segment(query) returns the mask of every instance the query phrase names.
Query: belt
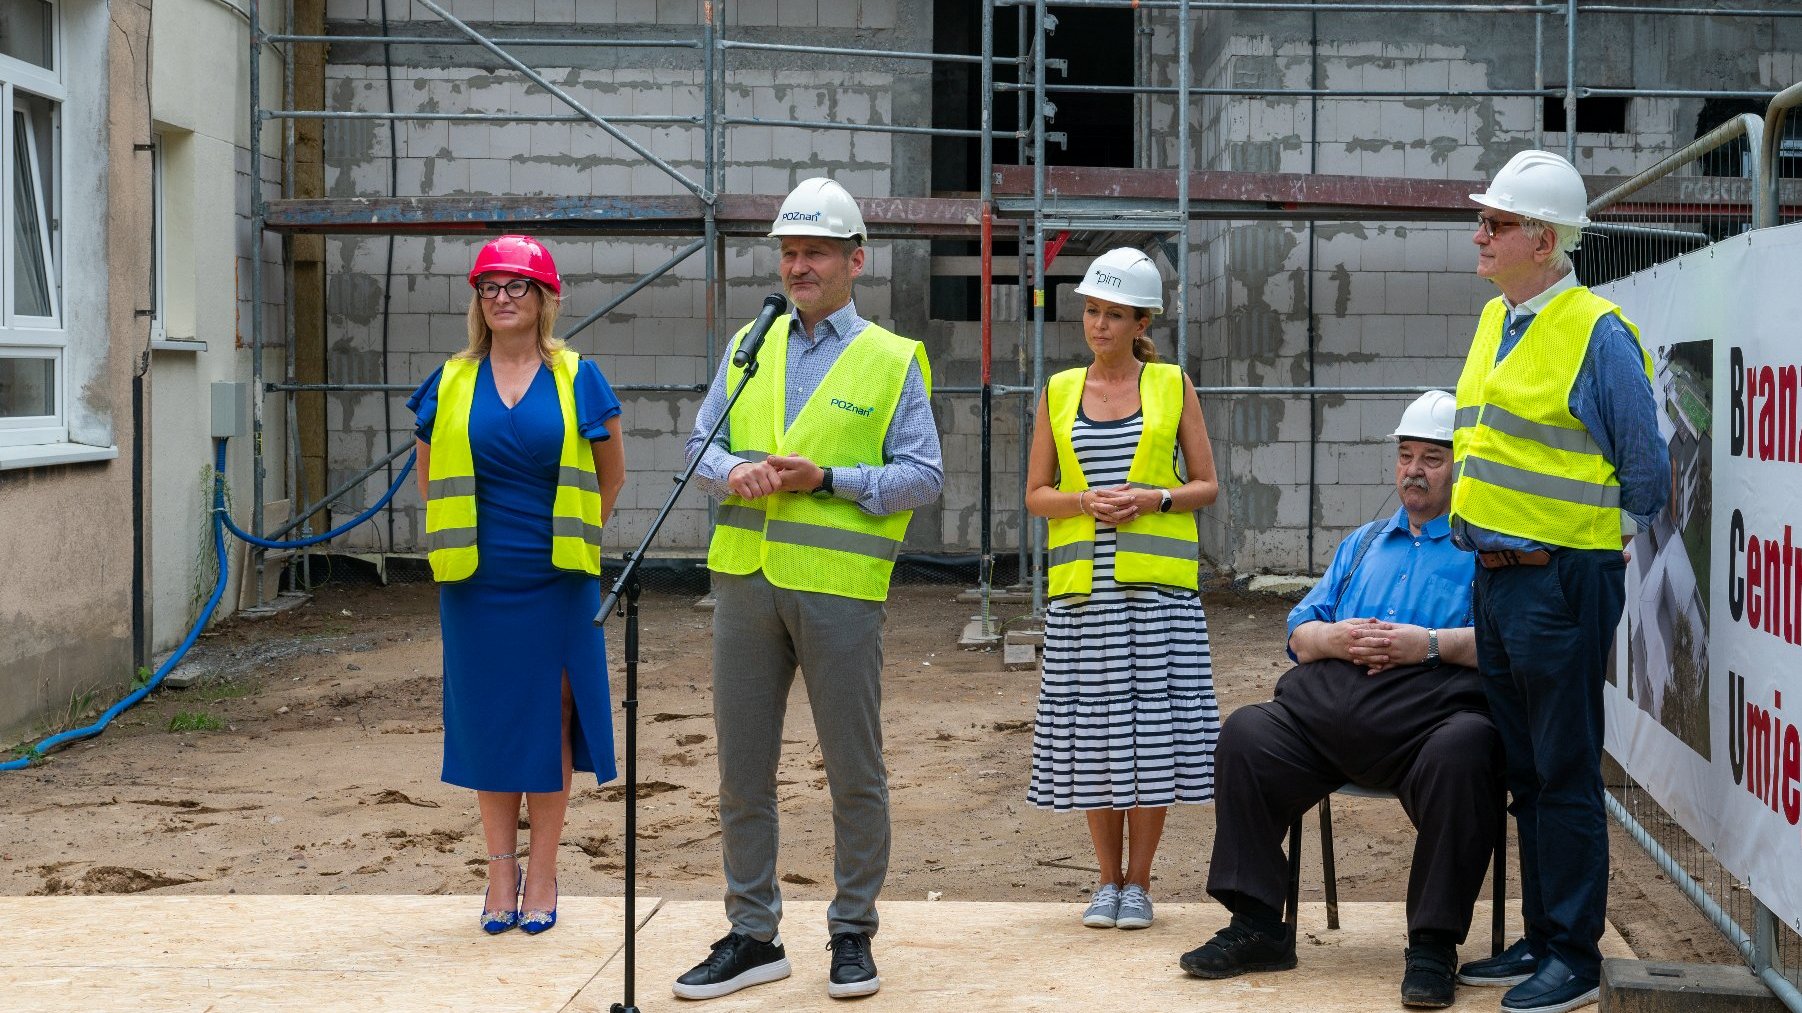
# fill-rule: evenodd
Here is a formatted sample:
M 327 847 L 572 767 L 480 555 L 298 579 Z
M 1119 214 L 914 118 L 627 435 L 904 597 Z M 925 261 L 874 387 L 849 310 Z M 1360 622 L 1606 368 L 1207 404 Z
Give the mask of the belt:
M 1544 566 L 1550 562 L 1551 556 L 1545 548 L 1523 552 L 1512 550 L 1482 551 L 1476 553 L 1477 560 L 1485 569 L 1498 569 L 1511 566 Z

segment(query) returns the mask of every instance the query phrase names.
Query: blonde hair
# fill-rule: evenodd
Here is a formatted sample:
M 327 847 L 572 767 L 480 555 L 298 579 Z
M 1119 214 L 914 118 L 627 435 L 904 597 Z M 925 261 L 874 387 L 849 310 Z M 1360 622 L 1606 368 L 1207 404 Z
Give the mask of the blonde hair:
M 1154 342 L 1149 335 L 1142 332 L 1134 338 L 1133 347 L 1134 356 L 1141 362 L 1150 363 L 1160 362 L 1159 354 Z M 1135 307 L 1135 315 L 1136 319 L 1149 322 L 1153 314 L 1146 308 Z
M 540 307 L 537 325 L 537 343 L 541 358 L 548 365 L 555 365 L 557 356 L 566 346 L 566 342 L 553 334 L 560 307 L 560 298 L 540 282 L 529 278 L 532 289 L 539 295 Z M 462 359 L 481 359 L 488 356 L 492 342 L 492 334 L 481 308 L 482 301 L 477 293 L 472 291 L 467 317 L 467 346 L 452 357 Z

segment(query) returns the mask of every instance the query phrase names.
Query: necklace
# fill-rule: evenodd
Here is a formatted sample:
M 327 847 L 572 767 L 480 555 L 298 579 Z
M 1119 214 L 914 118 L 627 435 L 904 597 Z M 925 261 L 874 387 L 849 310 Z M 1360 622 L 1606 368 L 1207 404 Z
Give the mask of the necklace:
M 1111 403 L 1111 398 L 1106 385 L 1110 383 L 1126 383 L 1125 377 L 1115 381 L 1108 378 L 1097 376 L 1095 378 L 1098 392 L 1104 404 Z M 1135 373 L 1132 379 L 1136 383 L 1139 373 Z M 1142 372 L 1142 363 L 1138 372 Z

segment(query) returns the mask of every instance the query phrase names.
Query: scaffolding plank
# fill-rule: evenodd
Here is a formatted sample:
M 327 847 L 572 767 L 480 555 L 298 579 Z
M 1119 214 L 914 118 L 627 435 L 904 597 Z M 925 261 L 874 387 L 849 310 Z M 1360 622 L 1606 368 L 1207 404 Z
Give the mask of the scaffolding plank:
M 267 204 L 265 218 L 269 230 L 293 234 L 403 234 L 432 235 L 510 231 L 605 235 L 696 235 L 704 228 L 704 204 L 697 198 L 685 195 L 641 197 L 569 196 L 377 197 L 275 200 Z M 894 197 L 865 199 L 860 203 L 873 239 L 980 235 L 980 201 L 967 198 Z M 723 195 L 717 205 L 716 224 L 726 236 L 765 236 L 783 200 L 781 195 Z
M 1199 171 L 1190 174 L 1191 218 L 1326 218 L 1463 219 L 1475 211 L 1468 194 L 1483 187 L 1483 181 L 1290 173 Z M 1165 204 L 1174 209 L 1176 178 L 1171 170 L 1058 166 L 1046 168 L 1046 209 L 1054 214 L 1069 214 L 1074 208 L 1103 214 L 1109 209 Z M 1654 219 L 1703 216 L 1729 217 L 1750 215 L 1751 180 L 1726 176 L 1670 176 L 1650 184 L 1607 212 Z M 1026 214 L 1033 189 L 1033 167 L 997 165 L 993 181 L 1000 215 Z M 1783 180 L 1779 197 L 1787 215 L 1802 203 L 1802 181 Z M 1587 176 L 1586 184 L 1593 197 L 1622 182 L 1620 176 Z

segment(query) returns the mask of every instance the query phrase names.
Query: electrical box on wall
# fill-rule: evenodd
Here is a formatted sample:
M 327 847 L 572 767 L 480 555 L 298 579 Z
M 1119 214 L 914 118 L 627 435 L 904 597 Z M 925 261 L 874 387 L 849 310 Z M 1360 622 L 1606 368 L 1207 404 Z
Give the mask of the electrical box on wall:
M 251 427 L 250 418 L 249 384 L 242 382 L 215 381 L 211 385 L 212 438 L 240 438 L 249 436 Z

